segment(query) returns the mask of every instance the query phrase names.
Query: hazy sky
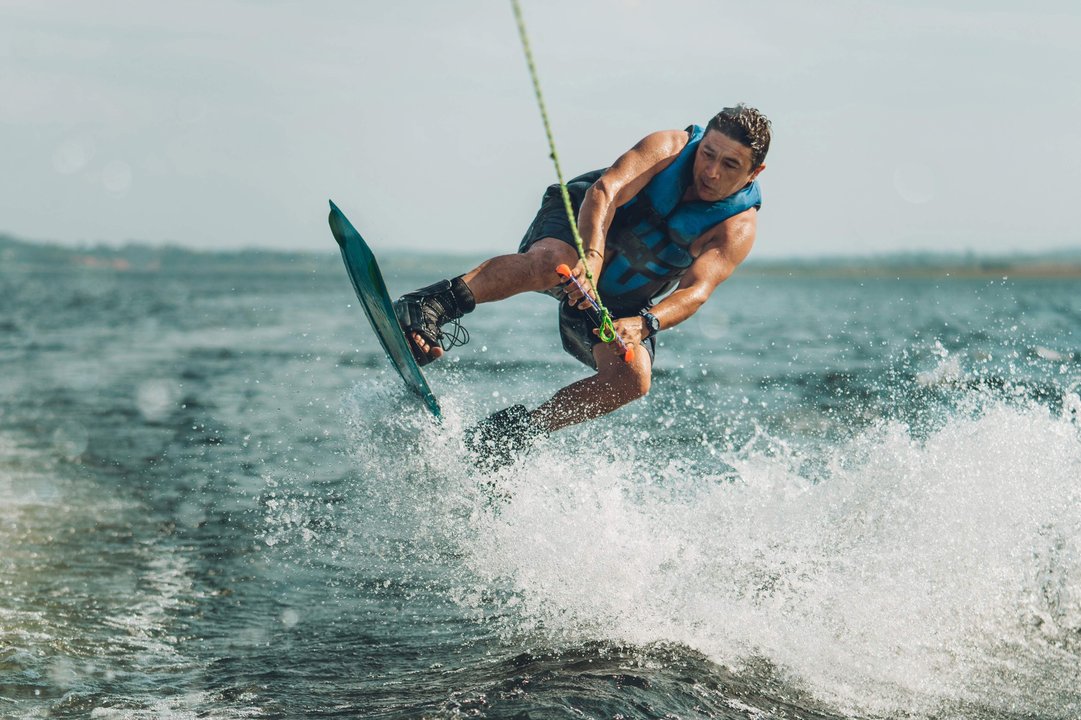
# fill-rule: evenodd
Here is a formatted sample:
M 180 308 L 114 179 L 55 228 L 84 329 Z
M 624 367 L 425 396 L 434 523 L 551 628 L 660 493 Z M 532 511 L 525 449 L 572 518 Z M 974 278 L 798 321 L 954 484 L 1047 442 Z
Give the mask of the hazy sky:
M 333 197 L 375 248 L 444 249 L 495 252 L 514 250 L 554 175 L 509 4 L 506 0 L 408 1 L 0 0 L 0 232 L 67 243 L 138 240 L 195 247 L 334 248 L 326 223 L 327 199 Z M 1003 252 L 1081 245 L 1076 208 L 1081 190 L 1081 2 L 852 1 L 522 0 L 564 168 L 568 175 L 607 165 L 649 131 L 704 123 L 721 107 L 743 101 L 761 108 L 773 121 L 774 141 L 762 181 L 764 199 L 755 254 L 760 257 L 937 249 Z

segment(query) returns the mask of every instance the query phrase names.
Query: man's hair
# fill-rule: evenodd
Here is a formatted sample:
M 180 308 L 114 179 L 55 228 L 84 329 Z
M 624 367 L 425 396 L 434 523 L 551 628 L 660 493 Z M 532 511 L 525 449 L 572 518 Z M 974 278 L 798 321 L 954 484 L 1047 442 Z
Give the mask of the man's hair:
M 761 112 L 740 102 L 734 107 L 727 107 L 722 110 L 709 121 L 706 131 L 716 130 L 750 148 L 752 152 L 751 159 L 751 168 L 757 168 L 764 161 L 769 148 L 771 137 L 771 123 Z

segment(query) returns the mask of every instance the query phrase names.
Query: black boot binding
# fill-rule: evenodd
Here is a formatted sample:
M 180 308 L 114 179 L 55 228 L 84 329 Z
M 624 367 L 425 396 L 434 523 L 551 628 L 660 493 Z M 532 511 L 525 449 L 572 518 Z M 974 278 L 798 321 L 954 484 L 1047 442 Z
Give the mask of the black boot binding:
M 514 463 L 518 456 L 528 450 L 537 439 L 547 433 L 530 415 L 526 408 L 520 404 L 498 411 L 465 432 L 465 446 L 477 456 L 477 464 L 482 470 L 490 472 Z
M 419 352 L 411 337 L 412 332 L 419 334 L 429 346 L 439 345 L 445 351 L 468 342 L 470 333 L 458 322 L 462 315 L 474 311 L 476 304 L 473 294 L 460 276 L 450 280 L 444 280 L 404 295 L 394 303 L 395 315 L 413 350 L 414 356 L 420 366 L 428 364 L 433 359 Z M 453 323 L 451 331 L 447 334 L 441 329 L 448 321 Z

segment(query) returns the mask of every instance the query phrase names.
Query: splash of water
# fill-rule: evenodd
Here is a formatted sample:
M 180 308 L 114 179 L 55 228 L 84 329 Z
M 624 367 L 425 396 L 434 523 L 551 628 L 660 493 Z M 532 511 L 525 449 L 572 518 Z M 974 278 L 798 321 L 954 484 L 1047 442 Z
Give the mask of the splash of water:
M 684 643 L 731 667 L 762 657 L 843 711 L 867 713 L 940 713 L 969 704 L 1007 712 L 1062 716 L 1081 707 L 1081 438 L 1075 414 L 1054 415 L 1044 407 L 981 399 L 959 412 L 929 437 L 917 442 L 903 424 L 883 422 L 841 447 L 824 450 L 827 477 L 810 479 L 800 473 L 802 458 L 779 442 L 761 436 L 725 460 L 733 468 L 709 477 L 687 477 L 676 460 L 665 467 L 644 467 L 630 460 L 603 458 L 584 468 L 556 441 L 502 483 L 511 499 L 495 511 L 474 513 L 467 533 L 459 527 L 454 537 L 478 586 L 506 588 L 498 612 L 508 613 L 507 632 L 540 634 L 570 642 L 603 638 L 623 643 Z M 458 597 L 466 603 L 489 596 L 465 592 Z

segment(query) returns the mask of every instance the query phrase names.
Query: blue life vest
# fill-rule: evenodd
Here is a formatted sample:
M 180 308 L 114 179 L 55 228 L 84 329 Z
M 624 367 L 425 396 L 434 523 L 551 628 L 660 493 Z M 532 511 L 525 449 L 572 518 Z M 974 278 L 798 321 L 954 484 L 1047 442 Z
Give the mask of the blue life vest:
M 749 209 L 761 207 L 761 193 L 757 182 L 753 181 L 737 192 L 713 203 L 702 201 L 680 202 L 692 182 L 695 153 L 705 132 L 701 127 L 694 125 L 687 128 L 690 138 L 686 146 L 669 166 L 655 176 L 635 198 L 617 210 L 606 240 L 605 261 L 597 288 L 604 303 L 619 310 L 631 310 L 649 306 L 659 296 L 672 289 L 694 261 L 690 251 L 691 244 L 705 232 L 725 220 Z

